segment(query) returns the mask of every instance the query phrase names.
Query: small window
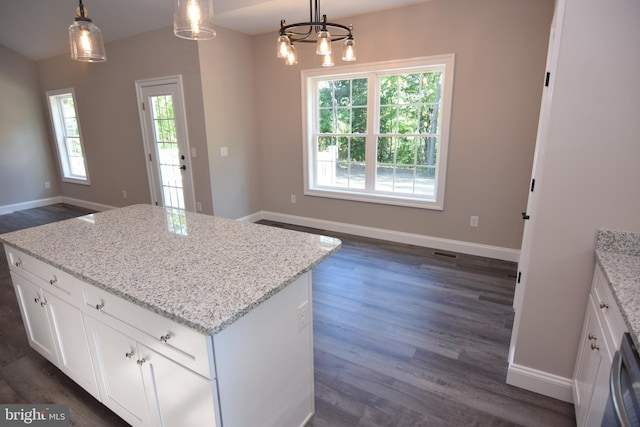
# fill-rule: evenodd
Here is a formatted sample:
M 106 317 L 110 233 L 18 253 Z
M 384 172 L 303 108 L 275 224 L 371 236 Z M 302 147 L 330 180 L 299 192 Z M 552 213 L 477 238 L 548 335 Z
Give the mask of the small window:
M 63 181 L 76 183 L 89 184 L 89 179 L 86 160 L 83 145 L 73 89 L 65 89 L 63 90 L 47 92 L 47 96 L 49 101 L 49 107 L 51 116 Z
M 303 105 L 306 111 L 303 116 L 305 163 L 305 194 L 370 202 L 435 209 L 443 209 L 446 159 L 453 79 L 454 55 L 444 55 L 410 60 L 342 67 L 328 73 L 326 69 L 303 71 Z

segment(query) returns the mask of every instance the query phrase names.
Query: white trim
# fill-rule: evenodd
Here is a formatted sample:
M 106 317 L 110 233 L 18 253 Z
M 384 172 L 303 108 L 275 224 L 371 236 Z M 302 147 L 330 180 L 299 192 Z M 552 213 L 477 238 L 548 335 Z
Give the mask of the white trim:
M 518 387 L 573 404 L 573 383 L 572 379 L 559 376 L 546 372 L 511 363 L 508 368 L 506 383 Z
M 0 215 L 9 214 L 18 211 L 35 208 L 39 207 L 46 206 L 58 203 L 62 203 L 62 196 L 57 196 L 51 198 L 41 199 L 0 206 Z
M 238 221 L 245 222 L 256 222 L 265 219 L 263 215 L 264 211 L 260 211 L 240 218 L 235 219 Z
M 262 219 L 296 225 L 354 235 L 378 239 L 400 243 L 473 255 L 514 262 L 519 258 L 519 250 L 501 247 L 461 241 L 423 235 L 357 225 L 304 217 L 266 211 L 262 211 L 240 218 L 243 221 L 250 220 L 254 222 Z
M 89 201 L 62 196 L 62 203 L 93 210 L 98 211 L 105 211 L 115 209 L 117 208 L 114 206 L 107 205 Z

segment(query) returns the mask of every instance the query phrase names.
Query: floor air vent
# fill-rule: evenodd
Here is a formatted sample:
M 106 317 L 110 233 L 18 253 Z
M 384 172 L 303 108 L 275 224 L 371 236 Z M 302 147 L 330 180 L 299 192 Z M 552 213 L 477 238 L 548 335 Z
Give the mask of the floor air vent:
M 458 257 L 458 255 L 456 254 L 443 252 L 436 250 L 435 249 L 432 253 L 432 255 L 443 257 L 451 259 L 457 259 Z

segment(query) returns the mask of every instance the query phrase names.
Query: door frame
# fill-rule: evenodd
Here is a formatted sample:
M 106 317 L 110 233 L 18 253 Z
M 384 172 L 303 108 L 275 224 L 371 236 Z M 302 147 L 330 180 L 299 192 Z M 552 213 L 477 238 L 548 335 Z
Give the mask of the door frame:
M 183 186 L 185 210 L 196 212 L 196 201 L 194 188 L 188 131 L 182 75 L 169 76 L 139 80 L 135 81 L 136 91 L 144 154 L 150 194 L 152 204 L 160 205 L 162 201 L 162 194 L 157 194 L 157 190 L 161 188 L 160 182 L 156 179 L 152 168 L 158 168 L 156 156 L 156 150 L 153 146 L 154 136 L 149 134 L 149 129 L 153 129 L 147 122 L 148 118 L 143 91 L 145 88 L 159 86 L 175 85 L 178 89 L 174 101 L 174 114 L 177 124 L 180 120 L 185 125 L 183 130 L 180 125 L 175 127 L 179 140 L 183 140 L 186 148 L 184 153 L 180 153 L 184 156 L 183 161 L 187 168 L 183 173 Z

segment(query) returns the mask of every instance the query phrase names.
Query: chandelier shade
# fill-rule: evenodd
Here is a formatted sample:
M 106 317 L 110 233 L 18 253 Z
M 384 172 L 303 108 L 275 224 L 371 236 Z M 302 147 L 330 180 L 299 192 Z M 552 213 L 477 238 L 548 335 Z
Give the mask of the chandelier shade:
M 107 59 L 101 30 L 87 17 L 87 12 L 81 0 L 79 0 L 79 5 L 77 9 L 77 15 L 73 22 L 69 27 L 70 55 L 73 60 L 84 62 L 103 62 Z
M 334 66 L 332 58 L 331 60 L 332 48 L 332 43 L 344 41 L 342 57 L 343 61 L 355 61 L 356 57 L 355 52 L 355 44 L 352 33 L 353 29 L 351 25 L 347 26 L 340 24 L 328 22 L 326 15 L 321 15 L 320 8 L 320 0 L 309 0 L 309 21 L 290 24 L 286 24 L 285 19 L 281 20 L 279 34 L 277 41 L 277 58 L 284 59 L 286 64 L 292 65 L 298 61 L 291 63 L 286 52 L 290 51 L 296 43 L 316 43 L 316 54 L 323 57 L 323 66 Z
M 174 0 L 174 34 L 179 37 L 190 40 L 208 40 L 216 37 L 216 32 L 214 28 L 214 21 L 213 0 Z

